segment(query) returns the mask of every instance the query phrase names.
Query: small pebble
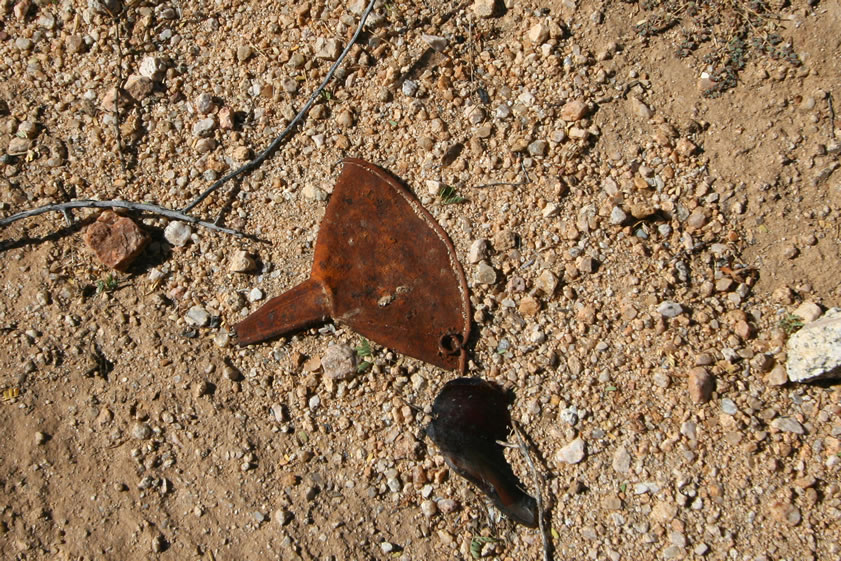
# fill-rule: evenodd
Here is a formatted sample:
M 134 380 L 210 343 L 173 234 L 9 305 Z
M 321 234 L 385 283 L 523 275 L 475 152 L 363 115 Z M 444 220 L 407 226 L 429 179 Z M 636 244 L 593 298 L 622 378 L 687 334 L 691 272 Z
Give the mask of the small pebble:
M 144 440 L 149 438 L 152 436 L 153 432 L 149 425 L 145 423 L 135 423 L 132 427 L 132 432 L 131 430 L 132 437 L 138 440 Z
M 206 137 L 211 135 L 216 126 L 216 119 L 211 116 L 196 122 L 193 126 L 191 131 L 194 137 Z
M 278 525 L 283 526 L 287 524 L 291 520 L 293 516 L 291 512 L 286 509 L 282 508 L 278 509 L 274 512 L 273 519 Z
M 666 318 L 673 318 L 683 313 L 683 309 L 681 305 L 677 303 L 670 301 L 665 301 L 657 306 L 657 312 L 662 316 Z
M 191 238 L 192 234 L 192 228 L 187 223 L 179 221 L 173 221 L 168 224 L 164 231 L 164 237 L 172 246 L 180 247 L 184 246 Z
M 321 365 L 324 371 L 324 375 L 329 378 L 335 380 L 345 380 L 352 377 L 356 374 L 356 367 L 355 354 L 353 350 L 350 346 L 343 344 L 328 345 L 328 347 L 321 359 Z
M 726 397 L 721 400 L 721 408 L 724 413 L 728 415 L 734 415 L 738 413 L 738 409 L 734 402 Z
M 232 272 L 241 273 L 246 273 L 254 271 L 256 268 L 256 263 L 253 257 L 245 250 L 237 250 L 232 254 L 229 266 L 229 270 Z
M 441 499 L 437 504 L 439 510 L 444 514 L 449 514 L 454 512 L 458 510 L 459 506 L 455 500 L 451 499 Z
M 497 0 L 473 0 L 472 9 L 475 15 L 478 17 L 487 19 L 497 15 Z
M 714 377 L 707 372 L 706 368 L 702 367 L 696 367 L 689 370 L 688 381 L 688 388 L 690 397 L 693 402 L 697 404 L 702 404 L 707 402 L 711 397 L 715 383 Z
M 630 454 L 625 446 L 619 446 L 614 453 L 612 465 L 613 469 L 621 474 L 625 474 L 630 470 L 631 458 Z
M 210 114 L 215 109 L 215 105 L 212 98 L 210 94 L 205 92 L 198 95 L 195 100 L 194 104 L 196 111 L 200 114 Z
M 536 140 L 528 145 L 527 149 L 530 155 L 534 157 L 542 157 L 546 155 L 548 146 L 547 142 L 544 140 Z
M 576 99 L 565 104 L 561 109 L 560 117 L 567 122 L 575 122 L 583 118 L 588 113 L 588 108 L 582 99 Z
M 185 320 L 188 324 L 200 327 L 204 327 L 208 325 L 210 321 L 210 315 L 201 305 L 193 305 L 187 312 L 185 316 Z
M 580 438 L 577 438 L 556 452 L 555 458 L 557 462 L 568 464 L 576 464 L 580 462 L 584 459 L 586 446 L 584 440 Z
M 234 382 L 241 381 L 243 377 L 242 373 L 237 369 L 230 365 L 226 365 L 223 369 L 223 374 L 224 378 L 230 381 Z
M 613 225 L 620 225 L 624 223 L 627 219 L 627 214 L 618 206 L 614 206 L 611 211 L 609 222 Z
M 788 432 L 800 435 L 804 435 L 805 431 L 802 425 L 796 420 L 790 417 L 776 417 L 771 423 L 771 427 L 772 427 L 783 432 Z
M 416 81 L 410 80 L 405 80 L 403 83 L 401 90 L 402 90 L 402 93 L 408 97 L 413 97 L 417 94 L 419 87 Z
M 477 266 L 475 270 L 474 277 L 475 282 L 479 284 L 490 285 L 495 284 L 497 280 L 497 274 L 493 267 L 491 267 L 486 261 L 481 261 Z
M 421 511 L 425 517 L 429 518 L 437 514 L 438 510 L 437 504 L 431 500 L 424 500 L 421 504 Z

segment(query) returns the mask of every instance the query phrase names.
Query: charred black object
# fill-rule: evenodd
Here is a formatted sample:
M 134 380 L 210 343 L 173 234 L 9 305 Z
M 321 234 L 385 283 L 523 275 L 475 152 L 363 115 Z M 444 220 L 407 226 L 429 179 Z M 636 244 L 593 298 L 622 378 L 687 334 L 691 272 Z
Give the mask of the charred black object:
M 506 441 L 511 430 L 511 419 L 508 409 L 511 399 L 498 385 L 476 378 L 458 378 L 447 383 L 435 399 L 432 410 L 433 419 L 426 431 L 431 440 L 439 447 L 447 463 L 455 472 L 478 486 L 502 512 L 516 522 L 531 527 L 537 527 L 539 515 L 535 498 L 524 492 L 521 484 L 504 457 L 503 448 L 497 441 Z

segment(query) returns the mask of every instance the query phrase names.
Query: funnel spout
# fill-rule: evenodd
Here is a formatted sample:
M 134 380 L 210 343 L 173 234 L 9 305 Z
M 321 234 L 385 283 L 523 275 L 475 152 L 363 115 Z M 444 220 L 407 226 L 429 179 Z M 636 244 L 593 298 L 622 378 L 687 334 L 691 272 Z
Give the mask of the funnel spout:
M 309 279 L 277 297 L 270 300 L 256 312 L 234 326 L 238 339 L 238 344 L 242 346 L 281 336 L 285 334 L 295 332 L 324 323 L 330 319 L 327 296 L 322 283 L 316 279 Z

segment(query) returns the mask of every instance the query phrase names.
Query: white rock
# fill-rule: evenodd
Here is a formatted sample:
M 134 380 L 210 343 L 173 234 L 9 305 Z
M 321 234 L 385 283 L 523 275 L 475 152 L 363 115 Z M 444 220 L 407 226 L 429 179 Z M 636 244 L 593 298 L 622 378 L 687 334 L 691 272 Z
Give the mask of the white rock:
M 164 238 L 172 245 L 178 247 L 182 247 L 190 240 L 192 233 L 192 229 L 187 223 L 179 221 L 173 221 L 168 224 L 164 231 Z
M 196 122 L 191 129 L 193 136 L 200 137 L 207 137 L 211 135 L 217 124 L 215 117 L 211 116 Z
M 806 382 L 822 379 L 841 378 L 841 308 L 831 308 L 819 319 L 807 324 L 789 338 L 787 345 L 787 355 L 786 370 L 790 381 L 797 382 Z
M 473 241 L 469 249 L 467 259 L 470 264 L 475 264 L 486 258 L 489 250 L 489 241 L 486 239 L 478 239 Z
M 263 292 L 260 288 L 254 287 L 249 293 L 248 298 L 250 302 L 254 302 L 262 300 L 265 297 Z
M 510 117 L 512 112 L 510 106 L 505 103 L 502 103 L 496 108 L 495 113 L 495 117 L 500 120 L 506 119 Z
M 405 80 L 402 85 L 402 90 L 403 94 L 409 97 L 414 97 L 419 89 L 418 83 L 412 80 Z
M 205 92 L 198 95 L 195 99 L 194 104 L 196 111 L 200 114 L 208 114 L 212 112 L 215 108 L 211 94 Z
M 190 324 L 201 327 L 207 326 L 210 320 L 210 315 L 202 306 L 196 305 L 189 309 L 185 317 L 185 321 Z
M 614 453 L 612 465 L 614 470 L 622 474 L 627 473 L 630 469 L 631 457 L 626 447 L 624 446 L 619 446 Z
M 425 183 L 429 194 L 432 196 L 437 196 L 443 184 L 442 182 L 435 180 L 427 180 Z
M 572 464 L 576 464 L 582 461 L 585 456 L 585 443 L 582 438 L 577 438 L 559 450 L 556 455 L 556 461 L 560 463 Z
M 426 500 L 421 503 L 421 510 L 424 516 L 428 518 L 433 516 L 437 513 L 438 509 L 436 503 L 431 500 Z
M 227 347 L 230 341 L 230 336 L 228 332 L 224 330 L 222 330 L 215 335 L 213 339 L 215 345 L 221 348 Z
M 327 193 L 322 189 L 312 184 L 307 184 L 302 191 L 303 196 L 306 198 L 317 201 L 325 201 L 327 198 Z
M 548 202 L 543 208 L 541 212 L 544 218 L 549 218 L 558 215 L 560 209 L 557 204 L 552 202 Z
M 140 66 L 139 71 L 140 74 L 154 81 L 158 81 L 162 80 L 166 72 L 166 65 L 163 60 L 157 57 L 150 56 L 143 59 Z

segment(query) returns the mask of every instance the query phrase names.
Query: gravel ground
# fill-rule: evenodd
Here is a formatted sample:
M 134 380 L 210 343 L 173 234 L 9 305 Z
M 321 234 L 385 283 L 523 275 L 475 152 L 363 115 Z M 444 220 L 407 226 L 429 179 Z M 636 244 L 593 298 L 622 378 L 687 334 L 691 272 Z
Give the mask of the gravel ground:
M 703 49 L 684 59 L 675 54 L 687 27 L 682 23 L 650 37 L 638 30 L 657 13 L 650 4 L 572 0 L 378 1 L 362 36 L 300 128 L 259 169 L 213 194 L 191 212 L 261 238 L 264 244 L 145 214 L 137 219 L 153 240 L 125 274 L 108 270 L 84 244 L 83 231 L 99 212 L 79 210 L 72 228 L 56 213 L 20 221 L 1 230 L 0 420 L 7 436 L 0 444 L 0 549 L 8 559 L 474 559 L 536 559 L 543 555 L 540 534 L 504 519 L 464 480 L 452 474 L 423 431 L 436 393 L 452 374 L 374 345 L 370 369 L 343 381 L 326 374 L 328 348 L 359 347 L 361 336 L 334 324 L 243 349 L 235 346 L 230 326 L 309 275 L 317 232 L 343 157 L 362 157 L 403 178 L 451 237 L 469 280 L 475 332 L 468 372 L 515 390 L 512 414 L 533 443 L 557 559 L 837 559 L 841 553 L 841 390 L 836 382 L 792 384 L 785 373 L 787 337 L 803 323 L 840 304 L 841 123 L 831 102 L 841 78 L 839 4 L 821 0 L 772 2 L 779 18 L 766 22 L 799 55 L 798 64 L 764 55 L 749 59 L 735 87 L 716 98 L 704 97 L 710 79 Z M 0 1 L 0 214 L 72 199 L 122 199 L 182 208 L 217 179 L 259 153 L 305 103 L 353 32 L 366 2 L 138 1 L 122 6 L 119 0 Z M 508 456 L 524 484 L 536 485 L 524 459 L 513 448 Z M 442 185 L 462 201 L 439 196 Z

